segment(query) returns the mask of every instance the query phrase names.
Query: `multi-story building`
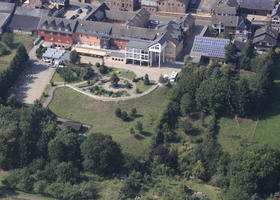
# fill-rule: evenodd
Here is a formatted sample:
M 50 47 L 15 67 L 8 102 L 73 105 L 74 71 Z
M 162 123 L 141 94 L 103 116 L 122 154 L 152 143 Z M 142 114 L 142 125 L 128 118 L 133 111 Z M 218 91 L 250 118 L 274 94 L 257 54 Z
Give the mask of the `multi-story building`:
M 43 37 L 45 41 L 50 42 L 58 46 L 59 47 L 70 47 L 73 43 L 74 36 L 74 32 L 77 26 L 78 22 L 77 20 L 68 20 L 61 18 L 50 17 L 46 16 L 47 17 L 42 17 L 39 23 L 38 28 L 38 35 Z
M 141 3 L 141 7 L 152 13 L 161 12 L 180 13 L 186 13 L 189 4 L 189 0 L 142 0 Z
M 160 66 L 165 62 L 172 62 L 176 61 L 182 51 L 184 44 L 184 39 L 194 26 L 194 18 L 190 15 L 177 17 L 153 16 L 143 8 L 137 12 L 120 11 L 104 9 L 104 5 L 99 7 L 89 16 L 86 19 L 77 21 L 50 17 L 42 18 L 38 27 L 38 31 L 39 35 L 43 36 L 45 41 L 51 42 L 62 47 L 70 46 L 79 53 L 84 55 L 104 57 L 104 59 L 114 62 L 129 63 L 150 66 Z

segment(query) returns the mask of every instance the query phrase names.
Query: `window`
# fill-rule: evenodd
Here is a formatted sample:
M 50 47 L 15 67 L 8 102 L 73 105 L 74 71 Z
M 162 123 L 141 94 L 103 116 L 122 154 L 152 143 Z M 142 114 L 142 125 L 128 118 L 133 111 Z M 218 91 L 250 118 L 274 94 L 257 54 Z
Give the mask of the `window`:
M 88 45 L 91 46 L 91 42 L 88 42 Z
M 60 32 L 59 34 L 58 32 L 58 36 L 61 36 Z
M 40 31 L 42 35 L 43 34 L 46 33 L 44 31 Z
M 81 42 L 79 43 L 84 44 L 84 41 L 82 40 L 79 41 Z
M 61 39 L 58 39 L 58 42 L 61 42 Z
M 120 51 L 122 48 L 122 46 L 119 46 Z
M 94 42 L 94 46 L 98 45 L 96 44 L 98 43 Z
M 53 35 L 53 32 L 50 32 L 50 35 Z
M 70 43 L 70 41 L 68 40 L 66 40 L 66 43 Z
M 53 40 L 53 37 L 50 37 L 50 40 Z

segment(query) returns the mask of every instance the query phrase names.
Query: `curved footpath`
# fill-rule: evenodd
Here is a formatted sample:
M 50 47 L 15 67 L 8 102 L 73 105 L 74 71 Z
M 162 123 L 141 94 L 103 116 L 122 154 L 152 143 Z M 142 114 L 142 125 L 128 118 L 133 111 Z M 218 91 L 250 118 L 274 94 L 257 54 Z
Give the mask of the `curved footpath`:
M 54 92 L 57 88 L 66 87 L 68 87 L 91 98 L 96 100 L 105 101 L 120 101 L 134 99 L 144 96 L 148 94 L 154 90 L 160 85 L 158 84 L 156 84 L 144 92 L 139 94 L 136 94 L 132 96 L 120 97 L 110 97 L 100 96 L 94 95 L 88 92 L 84 91 L 77 87 L 75 85 L 77 85 L 78 83 L 75 84 L 74 86 L 73 84 L 59 85 L 51 88 L 48 94 L 48 96 L 46 100 L 43 104 L 43 108 L 44 106 L 46 108 L 51 102 L 53 98 Z

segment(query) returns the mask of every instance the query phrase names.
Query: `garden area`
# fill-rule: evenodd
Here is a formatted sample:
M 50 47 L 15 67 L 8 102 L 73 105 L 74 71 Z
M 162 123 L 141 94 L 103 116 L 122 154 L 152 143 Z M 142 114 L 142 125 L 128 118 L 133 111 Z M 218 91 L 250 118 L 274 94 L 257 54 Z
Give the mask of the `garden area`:
M 137 78 L 134 72 L 128 70 L 115 68 L 109 68 L 103 64 L 97 63 L 95 65 L 97 70 L 98 70 L 100 75 L 92 80 L 88 80 L 87 83 L 81 83 L 76 86 L 83 90 L 87 92 L 98 96 L 111 97 L 122 97 L 131 96 L 137 94 L 143 93 L 154 85 L 154 82 L 149 80 L 149 76 L 147 74 L 143 77 Z

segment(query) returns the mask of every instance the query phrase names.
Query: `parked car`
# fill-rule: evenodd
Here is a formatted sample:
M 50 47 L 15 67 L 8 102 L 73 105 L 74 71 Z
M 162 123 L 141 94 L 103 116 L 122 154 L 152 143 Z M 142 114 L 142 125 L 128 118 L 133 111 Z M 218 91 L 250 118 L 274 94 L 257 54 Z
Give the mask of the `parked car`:
M 81 14 L 83 12 L 81 8 L 79 9 L 78 9 L 77 13 Z

